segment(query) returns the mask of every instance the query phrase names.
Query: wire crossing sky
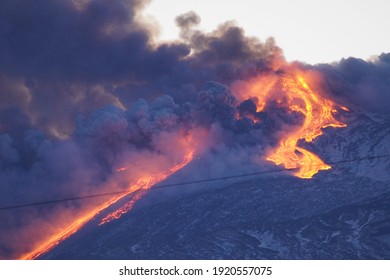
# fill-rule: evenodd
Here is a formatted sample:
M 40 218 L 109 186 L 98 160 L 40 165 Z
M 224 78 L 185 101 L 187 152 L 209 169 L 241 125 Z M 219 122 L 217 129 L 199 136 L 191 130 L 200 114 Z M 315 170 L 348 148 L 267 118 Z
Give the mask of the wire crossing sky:
M 284 0 L 242 0 L 238 1 L 226 0 L 197 1 L 185 0 L 153 0 L 143 14 L 151 16 L 161 25 L 161 39 L 172 39 L 177 38 L 179 31 L 175 24 L 174 20 L 177 15 L 193 10 L 202 18 L 200 26 L 203 30 L 210 31 L 227 20 L 235 20 L 239 26 L 243 27 L 248 35 L 255 36 L 263 40 L 271 36 L 275 38 L 278 45 L 283 49 L 287 60 L 298 60 L 309 63 L 329 63 L 350 56 L 367 59 L 385 52 L 390 52 L 390 40 L 387 35 L 390 24 L 388 13 L 390 6 L 390 1 L 384 0 L 339 1 L 335 0 L 298 0 L 294 1 Z
M 250 177 L 255 176 L 259 176 L 273 173 L 277 173 L 287 171 L 293 171 L 298 168 L 283 168 L 281 169 L 277 169 L 252 173 L 227 176 L 189 181 L 169 184 L 165 184 L 154 186 L 149 190 L 167 188 L 186 185 L 206 183 L 209 182 L 221 181 L 230 179 Z M 104 193 L 75 197 L 63 198 L 38 202 L 0 207 L 0 211 L 7 210 L 29 207 L 61 203 L 63 202 L 79 200 L 89 199 L 106 196 L 110 196 L 128 192 L 127 190 L 123 191 L 120 191 Z M 390 155 L 380 155 L 378 156 L 370 156 L 359 158 L 334 162 L 330 163 L 333 165 L 337 165 L 345 163 L 357 162 L 357 161 L 378 159 L 390 157 Z M 142 188 L 135 191 L 136 192 L 142 189 Z

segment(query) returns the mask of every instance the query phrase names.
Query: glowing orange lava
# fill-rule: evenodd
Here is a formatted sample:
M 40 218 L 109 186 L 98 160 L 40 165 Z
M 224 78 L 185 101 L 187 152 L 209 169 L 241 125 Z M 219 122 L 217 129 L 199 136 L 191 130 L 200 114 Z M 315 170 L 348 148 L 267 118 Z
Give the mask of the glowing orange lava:
M 137 200 L 141 198 L 146 192 L 149 189 L 155 184 L 165 179 L 185 166 L 192 160 L 194 152 L 192 149 L 185 156 L 184 160 L 168 169 L 167 171 L 139 178 L 136 183 L 131 185 L 126 191 L 108 200 L 99 206 L 89 210 L 86 213 L 80 214 L 78 218 L 66 227 L 59 229 L 57 233 L 51 236 L 46 240 L 45 240 L 30 252 L 19 257 L 19 259 L 29 260 L 30 259 L 35 259 L 49 251 L 76 232 L 88 222 L 102 211 L 126 196 L 137 191 L 138 191 L 129 203 L 113 213 L 108 215 L 102 220 L 100 224 L 103 224 L 118 218 L 123 214 L 129 211 Z M 116 171 L 123 171 L 128 168 L 120 168 Z
M 171 175 L 181 169 L 193 160 L 194 151 L 190 151 L 186 156 L 183 162 L 176 165 L 172 167 L 168 170 L 159 174 L 153 176 L 140 178 L 135 184 L 130 186 L 129 189 L 133 191 L 130 192 L 138 191 L 132 199 L 127 203 L 119 209 L 108 215 L 102 219 L 99 225 L 102 225 L 116 219 L 119 219 L 122 215 L 126 213 L 132 209 L 136 201 L 140 199 L 152 186 L 164 180 Z
M 323 97 L 319 94 L 312 90 L 307 81 L 304 73 L 290 68 L 278 74 L 270 74 L 256 79 L 247 84 L 237 86 L 238 94 L 242 99 L 246 99 L 250 98 L 254 100 L 257 106 L 257 113 L 264 110 L 269 101 L 276 101 L 278 106 L 285 107 L 292 112 L 297 112 L 303 115 L 304 119 L 302 124 L 298 126 L 293 130 L 284 133 L 277 147 L 269 152 L 265 159 L 273 162 L 278 165 L 283 164 L 286 169 L 297 169 L 294 175 L 301 178 L 311 178 L 321 170 L 326 170 L 332 168 L 325 163 L 315 154 L 303 148 L 298 146 L 298 141 L 302 139 L 311 143 L 314 139 L 322 134 L 321 129 L 327 127 L 345 127 L 346 125 L 334 118 L 334 114 L 337 113 L 336 106 L 344 110 L 349 110 L 341 106 L 337 106 L 334 102 Z
M 325 163 L 315 154 L 299 146 L 299 141 L 304 140 L 309 143 L 322 134 L 322 128 L 329 127 L 345 127 L 345 124 L 335 119 L 334 115 L 338 112 L 336 107 L 348 111 L 346 107 L 339 106 L 332 101 L 324 97 L 311 87 L 316 84 L 316 80 L 311 80 L 311 76 L 302 71 L 287 66 L 285 70 L 263 75 L 247 82 L 238 82 L 233 90 L 241 100 L 251 99 L 255 101 L 257 113 L 266 110 L 270 102 L 303 116 L 303 120 L 295 127 L 290 126 L 281 135 L 280 141 L 276 147 L 271 149 L 265 158 L 288 169 L 296 169 L 295 176 L 302 178 L 310 178 L 320 171 L 332 168 Z M 36 246 L 32 251 L 20 257 L 20 259 L 35 259 L 49 251 L 76 232 L 99 213 L 128 195 L 133 194 L 130 201 L 120 208 L 102 219 L 98 225 L 102 225 L 118 218 L 132 209 L 135 203 L 154 185 L 164 180 L 188 164 L 193 159 L 196 143 L 200 141 L 198 132 L 196 140 L 191 134 L 188 138 L 180 156 L 183 160 L 173 165 L 152 171 L 146 171 L 136 180 L 127 180 L 132 182 L 124 192 L 108 199 L 98 206 L 92 206 L 78 214 L 75 220 L 63 227 Z M 117 168 L 116 172 L 127 172 L 130 166 Z M 254 122 L 262 121 L 256 117 L 252 117 Z
M 45 240 L 38 245 L 30 252 L 19 257 L 19 259 L 24 260 L 30 260 L 35 259 L 49 251 L 76 232 L 84 225 L 89 221 L 101 211 L 105 209 L 118 200 L 114 198 L 107 201 L 107 202 L 102 205 L 93 209 L 82 215 L 69 225 L 66 227 L 59 229 L 57 233 L 51 236 L 46 240 Z

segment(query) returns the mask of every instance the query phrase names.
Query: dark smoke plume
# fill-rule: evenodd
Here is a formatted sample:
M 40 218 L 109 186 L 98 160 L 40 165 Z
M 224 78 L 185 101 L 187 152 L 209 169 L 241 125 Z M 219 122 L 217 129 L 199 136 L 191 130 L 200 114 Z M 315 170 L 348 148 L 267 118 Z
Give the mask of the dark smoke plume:
M 261 152 L 278 142 L 279 128 L 292 124 L 284 112 L 277 113 L 271 108 L 259 114 L 252 100 L 238 102 L 230 88 L 231 83 L 278 70 L 278 65 L 284 63 L 282 51 L 271 38 L 264 43 L 246 36 L 243 29 L 230 22 L 222 24 L 213 32 L 205 33 L 196 28 L 201 19 L 193 12 L 177 16 L 176 23 L 181 28 L 180 39 L 176 42 L 156 44 L 155 27 L 141 18 L 140 12 L 149 1 L 139 0 L 57 0 L 2 0 L 0 4 L 0 176 L 1 206 L 89 194 L 102 191 L 123 189 L 127 182 L 149 168 L 156 172 L 180 159 L 185 149 L 180 140 L 191 135 L 199 140 L 199 151 L 216 176 L 235 166 L 249 171 L 251 164 L 259 164 Z M 382 54 L 375 63 L 350 58 L 335 65 L 321 65 L 314 67 L 324 74 L 330 92 L 336 97 L 371 110 L 385 110 L 389 104 L 390 55 Z M 15 258 L 30 249 L 34 243 L 54 229 L 59 221 L 67 221 L 80 209 L 87 206 L 72 202 L 67 204 L 0 212 L 0 258 Z M 125 178 L 115 172 L 117 168 L 129 164 L 133 166 Z M 216 155 L 225 155 L 220 161 Z
M 390 103 L 390 54 L 383 53 L 372 61 L 365 61 L 361 59 L 353 58 L 342 59 L 339 63 L 318 65 L 315 68 L 321 72 L 326 78 L 327 83 L 326 85 L 331 93 L 341 100 L 341 103 L 350 104 L 356 110 L 361 110 L 374 113 L 388 114 Z

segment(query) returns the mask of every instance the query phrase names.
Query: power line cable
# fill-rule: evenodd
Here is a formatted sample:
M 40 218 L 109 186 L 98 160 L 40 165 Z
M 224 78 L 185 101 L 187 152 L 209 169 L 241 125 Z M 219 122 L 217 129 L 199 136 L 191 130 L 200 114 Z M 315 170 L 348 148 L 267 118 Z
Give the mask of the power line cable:
M 283 168 L 281 169 L 277 169 L 265 171 L 250 173 L 227 176 L 212 178 L 197 180 L 182 182 L 162 185 L 158 185 L 154 187 L 149 189 L 149 190 L 166 188 L 185 185 L 204 183 L 208 182 L 212 182 L 245 177 L 256 176 L 281 172 L 288 171 L 294 171 L 300 168 Z M 61 203 L 65 202 L 96 198 L 101 197 L 127 193 L 129 190 L 112 192 L 96 194 L 81 196 L 65 198 L 61 199 L 50 200 L 38 202 L 0 207 L 0 211 L 7 210 L 22 208 L 45 205 Z M 377 159 L 385 158 L 389 158 L 390 155 L 382 155 L 378 156 L 370 156 L 348 160 L 337 161 L 328 163 L 328 164 L 335 165 L 359 161 Z M 135 192 L 142 190 L 140 189 L 136 190 Z

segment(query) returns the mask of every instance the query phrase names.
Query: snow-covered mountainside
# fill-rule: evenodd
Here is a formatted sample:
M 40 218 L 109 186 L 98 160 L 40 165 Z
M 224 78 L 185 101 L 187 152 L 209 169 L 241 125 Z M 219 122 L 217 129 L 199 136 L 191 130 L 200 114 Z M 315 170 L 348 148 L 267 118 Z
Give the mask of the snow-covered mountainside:
M 42 257 L 46 259 L 390 259 L 390 157 L 365 159 L 360 161 L 347 161 L 368 156 L 379 156 L 390 154 L 390 118 L 382 116 L 372 116 L 351 114 L 346 116 L 348 127 L 341 129 L 325 129 L 324 135 L 306 146 L 319 155 L 327 162 L 334 162 L 332 170 L 319 172 L 313 179 L 305 180 L 290 176 L 287 172 L 247 178 L 243 178 L 241 182 L 232 183 L 221 181 L 211 188 L 134 209 L 120 219 L 97 227 L 98 219 L 92 221 L 79 232 Z M 152 190 L 163 194 L 164 190 Z
M 377 180 L 390 181 L 390 157 L 385 157 L 390 155 L 390 116 L 377 115 L 371 114 L 359 114 L 347 113 L 345 120 L 348 126 L 342 129 L 338 129 L 326 128 L 323 136 L 319 137 L 311 147 L 312 150 L 319 153 L 328 162 L 334 162 L 345 161 L 368 157 L 379 157 L 367 160 L 351 162 L 344 165 L 339 165 L 344 167 L 343 171 L 347 171 L 353 174 L 371 178 Z

